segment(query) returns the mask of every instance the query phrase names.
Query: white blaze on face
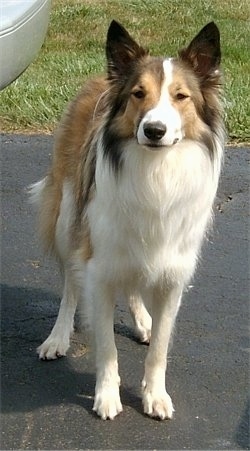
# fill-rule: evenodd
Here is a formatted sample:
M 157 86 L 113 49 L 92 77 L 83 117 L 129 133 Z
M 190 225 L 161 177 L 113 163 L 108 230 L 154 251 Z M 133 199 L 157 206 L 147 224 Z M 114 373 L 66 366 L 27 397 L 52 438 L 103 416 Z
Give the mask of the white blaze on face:
M 138 143 L 144 145 L 166 146 L 170 146 L 181 140 L 183 137 L 181 116 L 172 104 L 169 91 L 169 87 L 172 83 L 173 79 L 173 65 L 171 59 L 167 59 L 163 61 L 164 79 L 161 88 L 161 92 L 159 100 L 155 107 L 147 112 L 140 123 L 137 134 Z M 155 140 L 147 137 L 145 133 L 148 126 L 154 127 L 155 123 L 163 129 L 166 129 L 162 137 Z

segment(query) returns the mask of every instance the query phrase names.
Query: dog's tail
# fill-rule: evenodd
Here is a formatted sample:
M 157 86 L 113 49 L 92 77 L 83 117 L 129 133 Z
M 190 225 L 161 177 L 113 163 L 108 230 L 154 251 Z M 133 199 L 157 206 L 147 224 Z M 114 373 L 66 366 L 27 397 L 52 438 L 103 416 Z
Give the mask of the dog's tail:
M 56 253 L 55 244 L 55 237 L 56 225 L 59 213 L 60 204 L 61 190 L 56 188 L 55 184 L 53 184 L 52 178 L 49 174 L 41 180 L 29 186 L 28 190 L 29 194 L 29 199 L 32 204 L 36 207 L 38 214 L 38 232 L 46 252 Z
M 47 176 L 41 180 L 35 183 L 30 185 L 28 188 L 29 198 L 30 203 L 31 203 L 37 207 L 38 207 L 38 209 L 41 204 L 42 199 L 43 195 L 43 191 L 46 185 Z

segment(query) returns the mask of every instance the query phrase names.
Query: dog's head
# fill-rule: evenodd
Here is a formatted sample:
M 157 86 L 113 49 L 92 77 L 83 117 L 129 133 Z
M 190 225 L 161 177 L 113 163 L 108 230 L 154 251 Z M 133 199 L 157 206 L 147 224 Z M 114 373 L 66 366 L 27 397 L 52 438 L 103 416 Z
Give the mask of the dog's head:
M 139 144 L 153 150 L 159 150 L 164 147 L 173 145 L 185 138 L 194 139 L 200 139 L 201 131 L 205 132 L 207 128 L 212 129 L 218 115 L 218 90 L 220 83 L 219 65 L 220 61 L 220 37 L 218 27 L 212 22 L 204 27 L 185 49 L 181 50 L 177 58 L 150 57 L 146 49 L 138 45 L 123 26 L 112 20 L 107 36 L 106 50 L 108 70 L 108 79 L 111 85 L 110 94 L 110 112 L 108 125 L 115 135 L 125 139 L 135 138 Z

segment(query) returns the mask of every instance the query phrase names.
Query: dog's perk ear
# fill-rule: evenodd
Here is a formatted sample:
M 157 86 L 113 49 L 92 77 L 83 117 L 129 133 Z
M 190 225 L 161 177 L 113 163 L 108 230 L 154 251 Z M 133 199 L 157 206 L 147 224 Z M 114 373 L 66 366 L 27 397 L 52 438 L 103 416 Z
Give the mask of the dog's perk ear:
M 125 29 L 124 27 L 114 20 L 110 24 L 107 35 L 106 48 L 106 52 L 108 67 L 108 78 L 111 79 L 116 78 L 122 76 L 126 76 L 130 71 L 133 64 L 137 59 L 146 55 L 147 51 L 137 44 Z
M 191 42 L 187 48 L 180 51 L 179 55 L 181 59 L 191 65 L 193 69 L 197 74 L 205 78 L 215 72 L 219 67 L 221 58 L 220 43 L 220 34 L 218 28 L 214 22 L 210 22 L 199 32 Z

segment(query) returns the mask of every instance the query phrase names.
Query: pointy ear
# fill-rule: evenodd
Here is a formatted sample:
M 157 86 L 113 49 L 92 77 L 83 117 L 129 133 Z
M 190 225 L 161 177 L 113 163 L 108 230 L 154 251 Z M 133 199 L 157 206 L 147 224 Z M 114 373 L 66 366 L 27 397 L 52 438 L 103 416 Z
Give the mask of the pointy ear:
M 179 54 L 180 58 L 188 63 L 199 76 L 205 77 L 209 75 L 219 68 L 221 58 L 220 43 L 220 34 L 218 28 L 214 22 L 210 22 L 203 28 L 191 42 L 187 48 L 180 51 Z
M 113 20 L 110 25 L 108 31 L 107 35 L 106 48 L 106 52 L 108 67 L 108 75 L 109 79 L 116 78 L 119 76 L 124 76 L 129 73 L 133 64 L 137 59 L 142 57 L 146 55 L 147 51 L 145 50 L 136 43 L 125 29 L 124 27 L 117 22 Z

